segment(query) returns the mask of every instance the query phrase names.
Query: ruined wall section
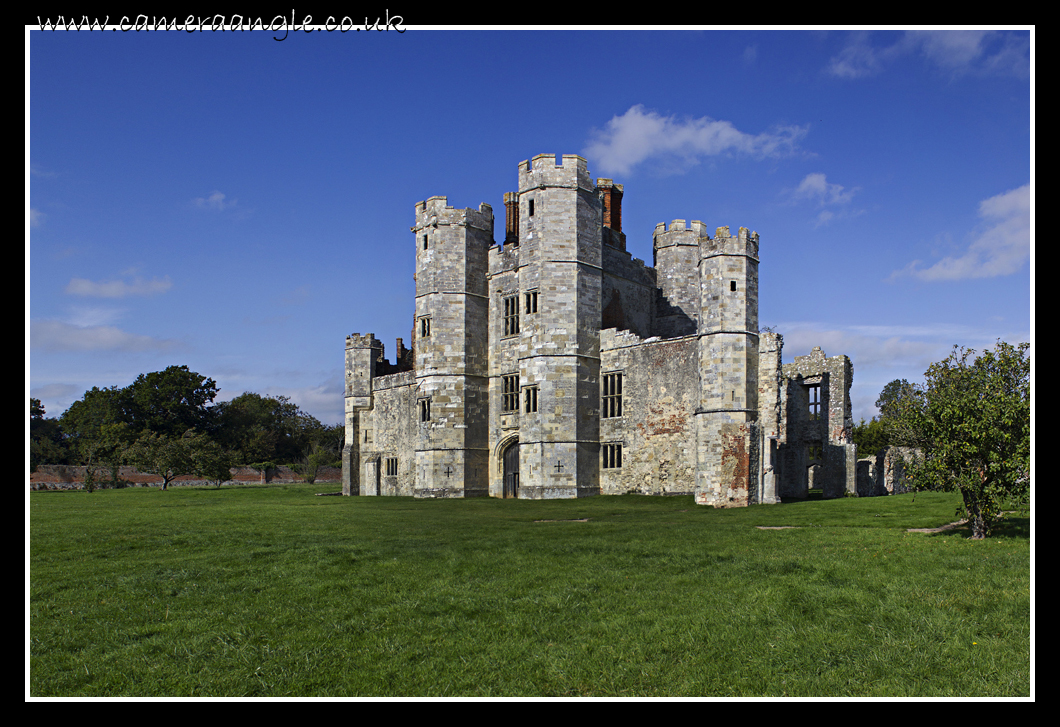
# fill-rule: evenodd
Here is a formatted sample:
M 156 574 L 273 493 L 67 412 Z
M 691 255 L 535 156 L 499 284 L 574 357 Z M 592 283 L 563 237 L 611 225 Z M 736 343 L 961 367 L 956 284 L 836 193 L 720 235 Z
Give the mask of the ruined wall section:
M 631 332 L 604 330 L 601 334 L 601 375 L 622 374 L 622 416 L 600 418 L 601 457 L 600 494 L 692 495 L 695 489 L 696 473 L 695 412 L 699 402 L 698 338 L 694 336 L 664 340 L 654 338 L 643 340 Z M 608 455 L 607 447 L 621 444 L 621 456 Z
M 419 435 L 416 413 L 417 395 L 415 375 L 410 371 L 373 378 L 373 407 L 362 414 L 357 443 L 360 463 L 360 482 L 359 495 L 364 496 L 414 496 L 416 487 L 416 447 Z
M 778 492 L 780 435 L 783 423 L 783 395 L 782 358 L 783 338 L 780 334 L 769 331 L 762 331 L 759 335 L 759 360 L 758 383 L 759 426 L 762 439 L 761 450 L 761 492 L 758 502 L 766 504 L 774 504 L 780 501 Z
M 784 389 L 784 425 L 781 435 L 780 461 L 781 465 L 780 495 L 784 497 L 805 498 L 811 485 L 821 489 L 824 498 L 834 498 L 857 492 L 856 449 L 852 442 L 853 417 L 849 392 L 853 377 L 851 361 L 845 356 L 826 357 L 820 347 L 815 347 L 808 356 L 795 357 L 794 362 L 783 367 Z

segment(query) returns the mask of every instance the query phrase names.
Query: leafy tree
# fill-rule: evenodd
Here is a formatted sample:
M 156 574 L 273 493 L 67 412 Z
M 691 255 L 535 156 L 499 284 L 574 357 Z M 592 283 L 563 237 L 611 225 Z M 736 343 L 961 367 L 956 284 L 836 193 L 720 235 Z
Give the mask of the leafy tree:
M 325 445 L 336 437 L 331 429 L 300 409 L 287 396 L 267 397 L 249 391 L 231 400 L 217 405 L 217 435 L 220 443 L 235 453 L 241 464 L 266 461 L 284 463 L 292 463 L 301 460 L 304 451 L 315 441 Z
M 134 443 L 125 450 L 126 458 L 141 472 L 160 475 L 163 479 L 162 490 L 167 490 L 169 485 L 177 476 L 194 473 L 194 461 L 192 455 L 192 446 L 189 441 L 190 437 L 173 437 L 148 431 L 142 434 Z
M 884 449 L 890 445 L 890 439 L 887 429 L 887 424 L 879 417 L 874 417 L 867 423 L 863 418 L 853 427 L 852 435 L 859 457 L 866 457 L 873 456 L 882 449 Z
M 955 346 L 947 360 L 932 365 L 925 374 L 926 383 L 901 400 L 897 408 L 895 432 L 903 444 L 917 447 L 923 454 L 913 460 L 908 471 L 917 489 L 959 490 L 974 539 L 984 538 L 1001 515 L 1002 507 L 1007 503 L 1029 507 L 1030 497 L 1030 363 L 1027 342 L 1015 346 L 999 341 L 996 348 L 972 359 L 974 351 Z
M 60 424 L 56 418 L 45 418 L 45 411 L 44 407 L 39 399 L 30 398 L 30 456 L 31 472 L 35 472 L 40 464 L 70 464 L 70 454 Z
M 880 420 L 894 419 L 898 415 L 902 403 L 915 395 L 915 387 L 904 379 L 897 379 L 888 383 L 883 389 L 875 404 L 880 413 Z
M 61 415 L 59 422 L 75 455 L 74 459 L 87 467 L 91 473 L 98 465 L 106 465 L 113 468 L 119 465 L 123 456 L 123 449 L 133 438 L 128 422 L 127 409 L 127 399 L 123 390 L 113 387 L 101 389 L 94 387 Z
M 127 420 L 137 436 L 143 432 L 148 431 L 172 437 L 180 437 L 191 428 L 201 432 L 210 432 L 213 428 L 214 413 L 210 406 L 219 391 L 215 381 L 190 370 L 187 366 L 170 366 L 163 371 L 139 375 L 133 383 L 124 390 Z
M 206 480 L 215 483 L 218 488 L 226 481 L 231 479 L 230 469 L 234 466 L 232 454 L 224 449 L 216 442 L 204 434 L 199 434 L 190 439 L 189 444 L 193 473 Z

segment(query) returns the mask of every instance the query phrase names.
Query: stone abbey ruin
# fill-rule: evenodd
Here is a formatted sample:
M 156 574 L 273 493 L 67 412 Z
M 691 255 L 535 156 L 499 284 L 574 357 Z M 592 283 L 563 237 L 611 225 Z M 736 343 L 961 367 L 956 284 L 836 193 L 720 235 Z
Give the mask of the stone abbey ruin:
M 518 191 L 504 194 L 506 228 L 496 241 L 492 207 L 454 209 L 441 195 L 416 203 L 412 230 L 416 264 L 415 318 L 410 349 L 398 338 L 394 364 L 385 359 L 383 343 L 370 334 L 346 337 L 345 424 L 342 494 L 367 496 L 568 498 L 608 494 L 693 495 L 699 504 L 727 507 L 805 497 L 812 486 L 826 497 L 876 493 L 875 479 L 859 491 L 850 399 L 852 364 L 846 356 L 826 357 L 820 348 L 784 367 L 781 362 L 782 336 L 758 329 L 759 236 L 745 228 L 718 227 L 712 234 L 701 221 L 660 223 L 653 232 L 654 266 L 628 254 L 622 226 L 623 187 L 609 179 L 591 179 L 585 158 L 575 155 L 539 155 L 518 165 Z

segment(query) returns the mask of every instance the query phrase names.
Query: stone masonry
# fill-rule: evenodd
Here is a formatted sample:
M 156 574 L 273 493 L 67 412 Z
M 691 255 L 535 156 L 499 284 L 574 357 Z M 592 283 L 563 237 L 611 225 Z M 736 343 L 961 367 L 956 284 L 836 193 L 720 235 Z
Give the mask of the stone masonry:
M 712 235 L 701 221 L 660 223 L 653 234 L 654 267 L 628 254 L 621 222 L 624 187 L 608 179 L 591 179 L 585 159 L 575 155 L 539 155 L 518 165 L 518 191 L 506 193 L 504 239 L 495 241 L 493 208 L 456 209 L 437 196 L 415 204 L 412 228 L 416 261 L 416 301 L 411 350 L 399 339 L 393 365 L 372 333 L 346 338 L 346 444 L 343 454 L 343 494 L 365 496 L 571 498 L 602 494 L 692 495 L 699 504 L 723 507 L 779 502 L 780 497 L 807 497 L 811 468 L 818 468 L 814 481 L 828 498 L 856 491 L 849 394 L 853 368 L 846 357 L 825 358 L 820 349 L 788 366 L 781 366 L 782 336 L 758 329 L 759 236 L 745 228 L 718 227 Z

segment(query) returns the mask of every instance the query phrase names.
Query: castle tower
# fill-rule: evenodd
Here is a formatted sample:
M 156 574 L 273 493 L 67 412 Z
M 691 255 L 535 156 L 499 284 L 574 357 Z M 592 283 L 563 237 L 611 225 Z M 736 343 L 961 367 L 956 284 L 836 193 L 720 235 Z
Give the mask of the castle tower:
M 421 497 L 467 497 L 487 494 L 488 352 L 487 346 L 488 304 L 486 277 L 488 249 L 493 242 L 493 212 L 489 204 L 481 204 L 478 210 L 449 208 L 445 197 L 433 197 L 415 206 L 415 224 L 411 227 L 416 244 L 416 306 L 414 336 L 417 432 L 415 445 L 414 494 Z
M 376 373 L 376 366 L 383 349 L 383 343 L 375 339 L 373 334 L 354 333 L 346 337 L 345 362 L 345 442 L 342 454 L 342 493 L 347 496 L 360 494 L 360 461 L 358 444 L 361 418 L 372 405 L 372 380 Z
M 658 223 L 653 235 L 654 265 L 660 290 L 653 333 L 665 337 L 672 337 L 693 334 L 698 330 L 701 300 L 699 267 L 701 238 L 709 237 L 705 227 L 700 221 L 693 221 L 687 227 L 684 220 L 673 220 L 668 231 L 664 223 Z
M 586 159 L 576 155 L 540 155 L 519 164 L 519 297 L 513 302 L 522 318 L 518 325 L 517 371 L 495 371 L 490 383 L 504 410 L 505 380 L 517 373 L 519 388 L 519 498 L 566 498 L 598 493 L 600 378 L 599 330 L 601 318 L 602 197 L 589 174 Z M 498 316 L 506 311 L 503 301 L 496 308 Z
M 734 238 L 727 227 L 718 227 L 714 238 L 701 237 L 699 270 L 700 288 L 699 338 L 700 380 L 700 405 L 696 412 L 697 448 L 696 503 L 722 507 L 745 505 L 757 501 L 759 494 L 759 461 L 761 441 L 758 429 L 758 235 L 742 227 Z

